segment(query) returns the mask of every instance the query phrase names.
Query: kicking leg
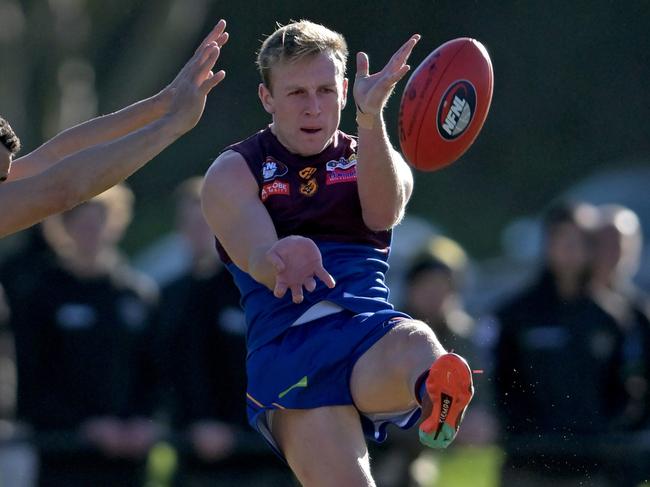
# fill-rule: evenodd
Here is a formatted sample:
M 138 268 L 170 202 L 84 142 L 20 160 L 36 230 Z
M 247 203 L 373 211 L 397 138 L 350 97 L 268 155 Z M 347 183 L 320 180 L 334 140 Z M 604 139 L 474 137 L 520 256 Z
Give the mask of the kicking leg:
M 396 326 L 364 354 L 354 366 L 350 384 L 352 396 L 358 409 L 365 413 L 381 413 L 406 410 L 420 402 L 423 410 L 420 432 L 420 439 L 425 445 L 436 448 L 444 448 L 453 441 L 465 410 L 473 394 L 471 371 L 465 361 L 456 354 L 447 354 L 431 329 L 421 321 L 405 320 Z M 418 380 L 421 376 L 424 380 L 421 388 Z
M 300 410 L 296 409 L 279 410 L 274 412 L 272 430 L 275 439 L 294 473 L 304 487 L 375 487 L 370 471 L 368 451 L 357 410 L 352 406 L 329 406 L 320 408 Z

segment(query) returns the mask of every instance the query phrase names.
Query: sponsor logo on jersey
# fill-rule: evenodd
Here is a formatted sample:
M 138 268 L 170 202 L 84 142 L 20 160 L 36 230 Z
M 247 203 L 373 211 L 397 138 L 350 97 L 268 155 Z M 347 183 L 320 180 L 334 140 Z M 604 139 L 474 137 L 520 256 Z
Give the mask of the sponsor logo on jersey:
M 290 195 L 290 188 L 288 183 L 283 181 L 276 180 L 263 186 L 261 192 L 261 199 L 264 203 L 270 196 L 275 195 Z
M 307 180 L 308 180 L 313 176 L 316 171 L 316 168 L 312 167 L 307 167 L 301 170 L 300 170 L 298 174 L 299 174 L 300 178 Z
M 326 163 L 326 185 L 349 182 L 353 182 L 357 180 L 357 175 L 356 166 L 357 162 L 356 155 L 352 154 L 349 158 L 341 158 L 338 160 L 333 160 Z
M 316 180 L 317 179 L 313 178 L 308 181 L 307 182 L 300 185 L 300 193 L 306 196 L 312 196 L 316 193 L 318 189 L 318 185 Z
M 264 182 L 270 181 L 278 177 L 282 177 L 288 173 L 288 167 L 283 163 L 277 160 L 270 156 L 267 156 L 262 166 L 262 175 Z
M 469 81 L 463 80 L 458 80 L 451 84 L 442 98 L 437 113 L 437 127 L 440 134 L 445 140 L 454 140 L 463 134 L 470 124 L 475 113 L 476 101 L 476 91 L 473 85 Z
M 326 169 L 328 172 L 332 172 L 338 169 L 345 170 L 349 169 L 352 167 L 356 166 L 357 162 L 357 158 L 355 154 L 353 154 L 348 158 L 341 157 L 341 158 L 337 160 L 331 160 L 326 163 Z

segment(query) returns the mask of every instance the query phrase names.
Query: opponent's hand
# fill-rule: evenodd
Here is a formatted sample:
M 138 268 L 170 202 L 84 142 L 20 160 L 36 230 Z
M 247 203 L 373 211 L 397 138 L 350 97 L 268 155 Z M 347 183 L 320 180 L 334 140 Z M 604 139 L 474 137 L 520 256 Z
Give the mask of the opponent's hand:
M 356 105 L 360 111 L 367 114 L 376 115 L 382 111 L 397 82 L 409 71 L 410 67 L 406 62 L 421 35 L 415 34 L 395 52 L 389 61 L 382 70 L 371 75 L 369 73 L 369 60 L 367 54 L 363 52 L 359 52 L 356 59 L 357 69 L 353 90 L 353 94 Z
M 222 19 L 215 26 L 198 47 L 192 57 L 180 71 L 173 81 L 162 92 L 171 99 L 168 113 L 174 120 L 183 132 L 188 131 L 196 125 L 201 117 L 204 109 L 207 95 L 215 86 L 225 78 L 225 70 L 220 70 L 215 73 L 213 69 L 220 54 L 220 49 L 228 41 L 229 35 L 225 32 L 226 22 Z
M 293 303 L 299 303 L 303 301 L 303 288 L 311 293 L 316 287 L 316 276 L 330 288 L 334 287 L 335 283 L 334 279 L 323 267 L 320 251 L 314 242 L 310 239 L 298 236 L 290 236 L 279 240 L 266 252 L 266 258 L 274 267 L 276 275 L 274 294 L 277 298 L 282 298 L 288 289 L 291 290 Z

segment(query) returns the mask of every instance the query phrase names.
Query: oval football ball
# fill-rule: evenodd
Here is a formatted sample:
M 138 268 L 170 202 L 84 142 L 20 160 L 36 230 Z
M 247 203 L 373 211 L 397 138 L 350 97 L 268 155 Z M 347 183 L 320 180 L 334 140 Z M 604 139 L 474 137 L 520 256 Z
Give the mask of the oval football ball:
M 491 60 L 484 46 L 473 38 L 458 38 L 445 43 L 430 53 L 411 75 L 403 92 L 399 114 L 399 139 L 402 152 L 409 164 L 419 170 L 432 171 L 445 167 L 460 158 L 474 142 L 486 119 L 491 102 L 493 90 L 493 70 Z

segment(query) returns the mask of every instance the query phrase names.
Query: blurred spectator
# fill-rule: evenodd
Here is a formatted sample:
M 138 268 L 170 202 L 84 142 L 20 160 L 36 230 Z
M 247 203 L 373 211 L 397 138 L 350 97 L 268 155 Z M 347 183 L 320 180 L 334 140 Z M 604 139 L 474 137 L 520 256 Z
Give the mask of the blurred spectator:
M 27 434 L 24 424 L 16 421 L 16 389 L 17 383 L 14 342 L 13 335 L 9 327 L 10 309 L 20 314 L 20 308 L 30 305 L 29 298 L 34 288 L 38 285 L 39 277 L 35 270 L 52 261 L 54 255 L 43 236 L 40 224 L 20 233 L 20 243 L 5 257 L 0 265 L 0 288 L 2 296 L 0 300 L 0 442 L 0 486 L 33 487 L 37 472 L 37 456 L 34 449 L 30 443 L 23 441 Z
M 39 486 L 142 486 L 143 467 L 150 447 L 157 437 L 158 429 L 150 419 L 154 406 L 155 380 L 153 358 L 148 350 L 151 317 L 155 308 L 156 287 L 143 276 L 133 271 L 119 253 L 117 245 L 131 219 L 133 195 L 125 186 L 117 186 L 68 212 L 46 221 L 43 228 L 57 256 L 48 264 L 46 259 L 26 269 L 34 275 L 29 287 L 20 288 L 24 305 L 12 309 L 11 326 L 15 337 L 18 383 L 17 416 L 31 425 L 40 456 Z
M 405 283 L 403 309 L 410 315 L 429 324 L 444 347 L 448 350 L 456 352 L 467 358 L 471 366 L 480 361 L 473 339 L 475 321 L 464 309 L 460 294 L 468 265 L 468 257 L 460 245 L 453 240 L 440 236 L 435 236 L 426 241 L 421 251 L 411 258 L 405 274 Z M 404 431 L 393 431 L 386 444 L 376 447 L 375 471 L 379 484 L 386 487 L 430 485 L 432 480 L 427 472 L 435 472 L 435 458 L 430 449 L 423 448 L 416 438 Z M 486 443 L 494 439 L 494 421 L 485 413 L 486 409 L 482 405 L 483 384 L 477 383 L 475 397 L 467 413 L 456 440 L 457 444 L 468 443 Z
M 593 279 L 597 292 L 608 289 L 632 298 L 641 297 L 638 290 L 633 283 L 633 279 L 638 269 L 643 244 L 642 231 L 638 217 L 633 211 L 620 205 L 610 204 L 598 206 L 599 218 L 596 231 L 595 248 L 595 256 L 593 268 Z
M 244 487 L 286 486 L 293 485 L 293 476 L 265 444 L 263 439 L 249 428 L 245 414 L 246 375 L 245 366 L 245 319 L 239 304 L 240 296 L 230 274 L 219 262 L 212 233 L 203 218 L 200 199 L 202 178 L 196 177 L 183 182 L 176 191 L 176 227 L 191 249 L 192 263 L 191 269 L 165 287 L 162 294 L 159 326 L 166 345 L 168 369 L 166 375 L 170 378 L 172 424 L 180 434 L 176 445 L 179 455 L 179 465 L 175 485 L 185 487 L 222 486 Z
M 647 296 L 633 284 L 633 279 L 638 269 L 643 242 L 640 222 L 636 214 L 629 209 L 620 205 L 609 204 L 599 206 L 599 222 L 595 235 L 595 253 L 592 282 L 594 296 L 597 301 L 617 322 L 625 337 L 622 355 L 623 366 L 622 379 L 629 398 L 621 426 L 627 430 L 642 430 L 647 427 L 650 414 L 650 330 L 650 308 Z M 626 478 L 625 485 L 636 485 L 650 473 L 647 467 L 641 469 L 633 467 L 643 466 L 646 462 L 638 457 L 644 454 L 638 447 L 634 451 L 632 438 L 629 438 L 630 457 L 637 456 L 637 461 L 627 462 L 620 475 Z
M 592 299 L 589 292 L 593 251 L 593 233 L 597 220 L 597 209 L 587 204 L 566 204 L 554 207 L 547 213 L 544 226 L 544 260 L 540 275 L 532 285 L 497 310 L 496 315 L 501 327 L 497 345 L 495 375 L 498 419 L 502 422 L 503 446 L 507 456 L 502 473 L 502 485 L 519 487 L 540 486 L 613 486 L 612 471 L 621 459 L 615 455 L 609 435 L 618 433 L 628 399 L 622 379 L 623 365 L 622 354 L 625 336 L 615 320 Z

